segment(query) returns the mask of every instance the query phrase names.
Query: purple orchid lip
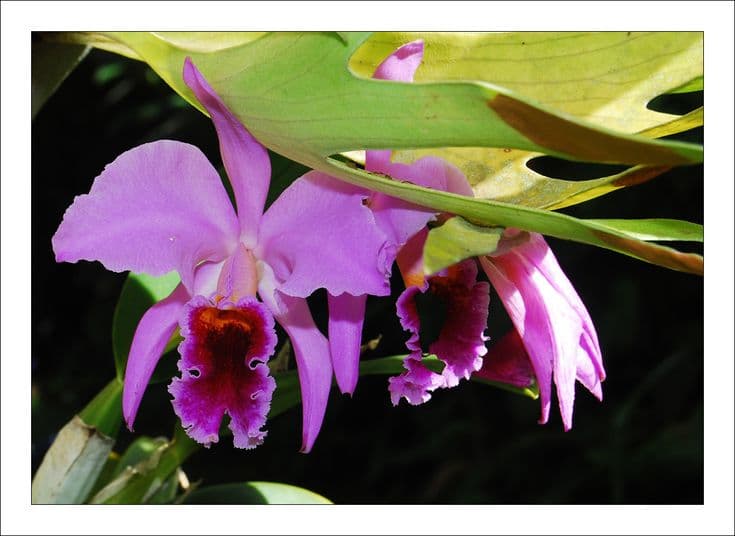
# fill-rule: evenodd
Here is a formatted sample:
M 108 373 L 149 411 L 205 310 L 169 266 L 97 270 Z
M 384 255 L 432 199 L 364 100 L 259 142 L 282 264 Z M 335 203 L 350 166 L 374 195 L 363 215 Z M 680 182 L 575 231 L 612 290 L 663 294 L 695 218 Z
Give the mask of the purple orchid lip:
M 230 426 L 236 447 L 250 449 L 262 443 L 266 433 L 260 429 L 264 426 L 276 384 L 265 364 L 275 348 L 276 340 L 273 317 L 265 306 L 252 297 L 243 298 L 235 304 L 224 301 L 215 304 L 199 295 L 188 304 L 180 327 L 184 339 L 179 348 L 181 358 L 178 365 L 183 377 L 174 379 L 168 390 L 174 396 L 173 406 L 189 436 L 206 446 L 218 440 L 220 424 L 225 414 L 230 416 Z
M 452 266 L 444 272 L 427 278 L 421 286 L 408 286 L 398 299 L 396 306 L 401 325 L 412 334 L 405 345 L 411 352 L 404 362 L 406 372 L 389 380 L 389 388 L 394 406 L 402 396 L 414 405 L 429 400 L 431 392 L 437 388 L 450 388 L 456 386 L 461 379 L 467 379 L 482 366 L 483 358 L 487 351 L 485 344 L 487 338 L 484 333 L 487 323 L 489 300 L 489 285 L 485 282 L 476 282 L 477 266 L 473 258 Z M 431 372 L 420 363 L 422 352 L 420 341 L 421 326 L 416 297 L 426 293 L 431 294 L 443 304 L 445 319 L 436 339 L 428 345 L 428 352 L 435 355 L 445 364 L 441 373 Z

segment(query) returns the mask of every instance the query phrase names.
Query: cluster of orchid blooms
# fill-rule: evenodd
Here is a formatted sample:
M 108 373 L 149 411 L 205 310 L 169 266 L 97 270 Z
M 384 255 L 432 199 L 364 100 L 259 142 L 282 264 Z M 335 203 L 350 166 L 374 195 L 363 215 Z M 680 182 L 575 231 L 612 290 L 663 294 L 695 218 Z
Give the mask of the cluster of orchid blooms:
M 542 424 L 549 419 L 553 379 L 565 430 L 571 427 L 576 380 L 601 400 L 604 372 L 598 340 L 589 314 L 541 235 L 507 228 L 495 253 L 462 261 L 426 278 L 421 259 L 430 221 L 449 216 L 312 171 L 294 181 L 264 213 L 271 172 L 268 153 L 231 112 L 188 58 L 182 70 L 185 82 L 210 115 L 218 134 L 222 159 L 235 197 L 235 211 L 217 172 L 198 148 L 169 139 L 145 144 L 123 153 L 96 178 L 89 194 L 75 197 L 52 241 L 57 261 L 99 260 L 108 270 L 141 272 L 156 276 L 175 270 L 182 280 L 169 296 L 152 306 L 140 320 L 132 343 L 124 379 L 123 416 L 131 429 L 146 387 L 169 339 L 180 329 L 179 374 L 169 386 L 173 407 L 190 437 L 206 446 L 218 441 L 220 425 L 226 412 L 236 448 L 252 448 L 262 443 L 266 433 L 263 429 L 276 383 L 267 364 L 276 347 L 275 321 L 282 326 L 290 339 L 297 363 L 303 406 L 302 452 L 310 451 L 321 427 L 334 377 L 341 392 L 353 394 L 358 381 L 361 338 L 367 295 L 390 296 L 390 275 L 395 262 L 406 286 L 396 303 L 400 324 L 410 333 L 403 373 L 389 379 L 388 387 L 393 405 L 403 398 L 414 405 L 426 402 L 435 389 L 452 387 L 474 375 L 522 387 L 536 384 L 540 395 Z M 368 150 L 364 169 L 430 188 L 472 197 L 472 189 L 459 169 L 436 157 L 426 157 L 409 164 L 392 163 L 390 150 Z M 427 292 L 441 301 L 446 311 L 445 323 L 427 350 L 445 364 L 439 373 L 424 365 L 416 297 Z M 423 43 L 418 41 L 400 47 L 377 68 L 374 78 L 411 83 L 423 56 Z M 477 281 L 478 263 L 501 298 L 515 329 L 486 349 L 490 285 Z M 315 326 L 306 298 L 322 287 L 328 292 L 328 338 Z

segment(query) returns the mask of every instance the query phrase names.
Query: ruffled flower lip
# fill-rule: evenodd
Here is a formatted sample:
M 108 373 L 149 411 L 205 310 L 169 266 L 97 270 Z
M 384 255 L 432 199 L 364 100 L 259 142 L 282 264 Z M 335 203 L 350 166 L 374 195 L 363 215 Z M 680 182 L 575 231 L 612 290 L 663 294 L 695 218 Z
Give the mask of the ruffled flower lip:
M 214 302 L 197 295 L 187 306 L 181 325 L 181 332 L 184 339 L 179 348 L 181 356 L 178 366 L 183 376 L 172 381 L 168 391 L 174 396 L 173 406 L 189 436 L 206 446 L 217 441 L 220 424 L 224 415 L 229 415 L 235 446 L 241 448 L 252 448 L 263 442 L 266 433 L 262 431 L 275 387 L 275 381 L 270 375 L 266 362 L 274 350 L 276 341 L 273 319 L 265 306 L 252 297 L 243 298 L 236 303 L 226 301 Z
M 432 391 L 439 387 L 448 388 L 456 386 L 461 379 L 469 379 L 472 373 L 480 369 L 486 352 L 484 331 L 487 325 L 489 301 L 489 287 L 486 282 L 476 282 L 477 268 L 474 260 L 467 260 L 454 266 L 442 273 L 427 279 L 422 286 L 410 286 L 402 293 L 397 302 L 397 311 L 402 326 L 411 333 L 406 345 L 411 352 L 404 362 L 405 373 L 389 380 L 389 389 L 394 406 L 403 397 L 414 405 L 427 401 Z M 427 369 L 421 362 L 421 356 L 424 351 L 437 356 L 445 365 L 440 374 Z M 434 314 L 425 314 L 427 305 L 439 312 L 438 317 Z

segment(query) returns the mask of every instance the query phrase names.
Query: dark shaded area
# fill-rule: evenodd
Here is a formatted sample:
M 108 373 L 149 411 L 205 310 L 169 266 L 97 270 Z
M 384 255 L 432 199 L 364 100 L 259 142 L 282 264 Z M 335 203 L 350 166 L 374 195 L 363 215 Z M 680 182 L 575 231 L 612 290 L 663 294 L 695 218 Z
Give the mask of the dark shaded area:
M 560 262 L 586 304 L 597 326 L 608 375 L 601 404 L 578 385 L 574 429 L 564 434 L 556 407 L 547 426 L 538 426 L 539 403 L 480 384 L 464 382 L 454 389 L 437 392 L 429 403 L 419 407 L 391 406 L 385 377 L 363 377 L 353 398 L 333 394 L 320 436 L 311 455 L 298 454 L 301 437 L 300 406 L 270 421 L 266 443 L 252 452 L 234 449 L 229 438 L 197 453 L 184 465 L 190 479 L 205 485 L 253 480 L 275 481 L 306 487 L 338 503 L 702 503 L 703 493 L 703 278 L 658 268 L 606 250 L 549 239 Z M 94 50 L 74 71 L 38 115 L 32 133 L 32 249 L 32 350 L 33 386 L 32 447 L 34 471 L 59 428 L 81 409 L 114 375 L 111 333 L 112 313 L 126 275 L 107 272 L 99 263 L 55 264 L 49 241 L 74 195 L 88 192 L 94 177 L 120 153 L 139 144 L 165 137 L 197 144 L 217 166 L 221 164 L 214 129 L 207 118 L 184 103 L 143 64 Z M 645 184 L 624 190 L 563 211 L 576 216 L 602 218 L 661 217 L 703 222 L 702 165 L 679 168 Z M 369 298 L 365 340 L 382 334 L 381 344 L 368 357 L 402 353 L 406 336 L 395 317 L 394 300 Z M 175 420 L 165 383 L 151 386 L 143 401 L 136 425 L 136 434 L 171 435 Z M 492 296 L 488 334 L 495 338 L 508 330 L 509 322 L 496 295 Z M 123 430 L 118 445 L 124 449 L 134 435 Z M 323 293 L 312 300 L 315 307 L 323 307 Z M 395 280 L 394 297 L 401 291 L 400 283 Z M 322 326 L 325 320 L 323 308 L 317 315 Z

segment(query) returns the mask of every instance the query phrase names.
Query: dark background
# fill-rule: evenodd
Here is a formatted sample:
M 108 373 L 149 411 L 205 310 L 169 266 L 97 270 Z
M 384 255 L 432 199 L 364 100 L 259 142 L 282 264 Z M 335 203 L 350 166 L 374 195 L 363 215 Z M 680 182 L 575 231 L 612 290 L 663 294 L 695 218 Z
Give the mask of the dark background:
M 436 392 L 429 404 L 390 406 L 386 377 L 362 377 L 352 400 L 333 392 L 319 439 L 310 455 L 300 454 L 301 406 L 269 421 L 267 441 L 252 452 L 233 449 L 230 438 L 194 454 L 184 466 L 191 480 L 208 484 L 253 480 L 279 481 L 309 488 L 339 503 L 489 503 L 493 504 L 586 503 L 703 503 L 703 278 L 662 269 L 600 248 L 548 239 L 558 258 L 589 310 L 598 330 L 608 376 L 604 386 L 605 402 L 599 403 L 578 384 L 573 430 L 564 434 L 555 404 L 549 424 L 538 426 L 539 403 L 474 382 L 462 382 L 457 388 Z M 99 51 L 92 51 L 39 112 L 32 129 L 32 463 L 34 472 L 57 431 L 114 376 L 110 330 L 114 307 L 126 275 L 107 272 L 99 263 L 55 264 L 50 239 L 75 195 L 87 193 L 95 176 L 122 152 L 142 143 L 168 137 L 199 146 L 216 166 L 222 167 L 215 133 L 209 119 L 185 103 L 144 64 Z M 701 165 L 677 169 L 646 184 L 613 193 L 563 212 L 583 218 L 674 218 L 703 223 L 703 177 Z M 384 336 L 374 356 L 402 354 L 405 337 L 395 316 L 393 299 L 370 299 L 365 337 Z M 143 401 L 136 425 L 136 434 L 170 436 L 176 423 L 164 384 L 151 385 Z M 536 164 L 553 173 L 584 177 L 608 174 L 604 168 L 545 159 Z M 702 104 L 702 92 L 656 99 L 652 108 L 682 114 Z M 497 295 L 492 295 L 488 333 L 495 338 L 510 326 Z M 702 142 L 702 128 L 677 137 Z M 135 437 L 123 429 L 118 444 L 122 449 Z M 323 307 L 323 295 L 315 296 L 313 306 Z M 673 244 L 692 251 L 692 244 Z

